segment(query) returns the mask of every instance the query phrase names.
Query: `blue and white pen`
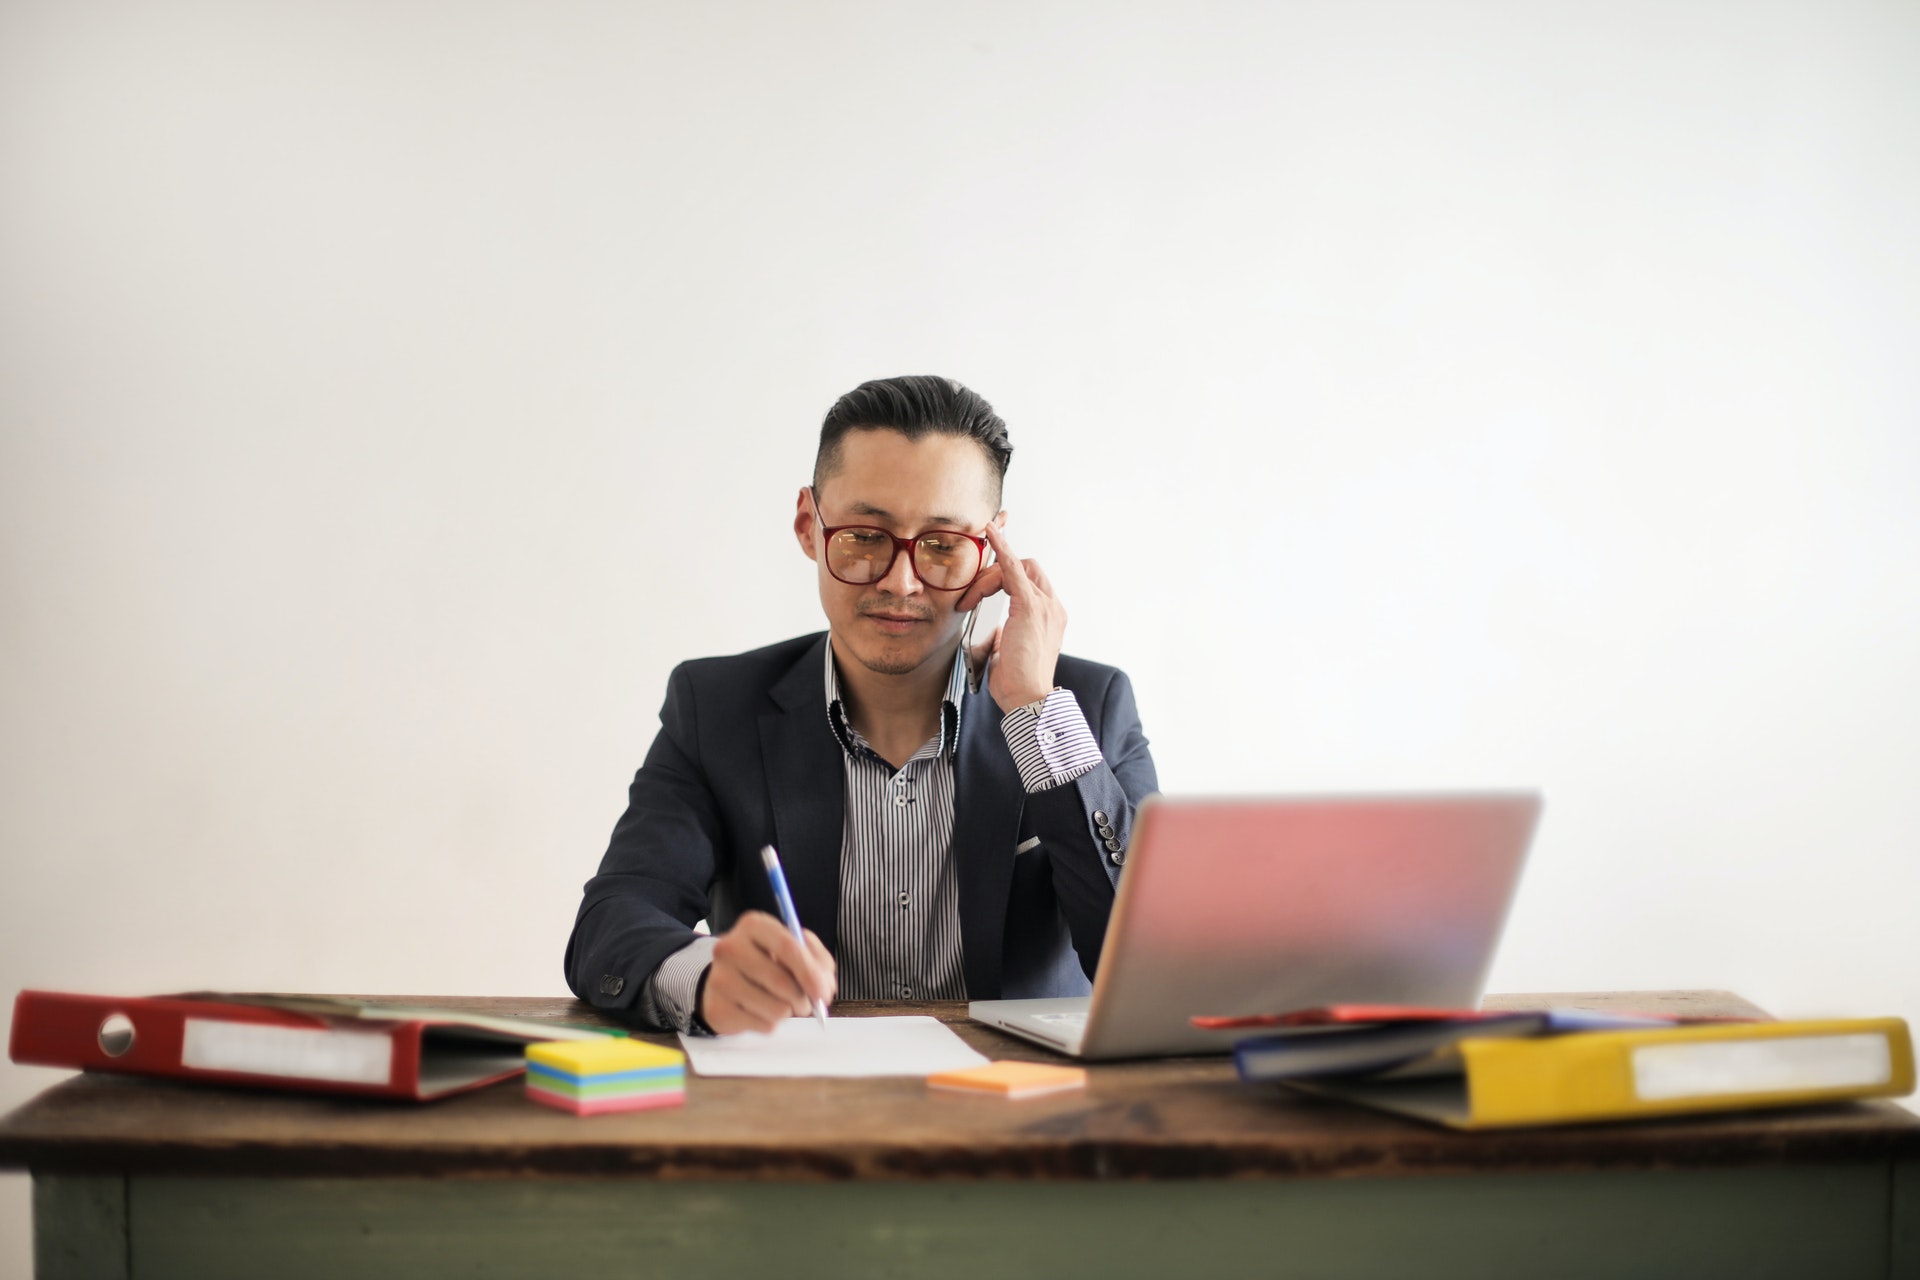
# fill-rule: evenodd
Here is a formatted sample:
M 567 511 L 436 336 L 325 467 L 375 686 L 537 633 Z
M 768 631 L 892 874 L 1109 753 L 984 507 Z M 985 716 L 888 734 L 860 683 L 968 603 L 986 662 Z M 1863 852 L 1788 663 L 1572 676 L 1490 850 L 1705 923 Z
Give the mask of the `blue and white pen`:
M 776 851 L 771 844 L 761 850 L 761 858 L 775 896 L 782 919 L 804 952 L 808 946 Z M 824 1001 L 813 997 L 812 1004 L 814 1016 L 824 1031 L 828 1016 Z

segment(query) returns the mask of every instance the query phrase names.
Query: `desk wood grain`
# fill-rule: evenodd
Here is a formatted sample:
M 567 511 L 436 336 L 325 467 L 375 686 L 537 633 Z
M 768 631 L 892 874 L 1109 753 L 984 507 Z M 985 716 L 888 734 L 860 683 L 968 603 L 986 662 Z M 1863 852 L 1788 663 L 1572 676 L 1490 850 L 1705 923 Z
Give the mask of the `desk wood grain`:
M 518 1081 L 422 1106 L 84 1074 L 54 1087 L 0 1121 L 0 1165 L 48 1174 L 273 1175 L 287 1177 L 632 1177 L 669 1180 L 1093 1180 L 1368 1177 L 1410 1174 L 1727 1168 L 1920 1158 L 1920 1120 L 1892 1104 L 1875 1103 L 1507 1133 L 1454 1133 L 1287 1091 L 1241 1085 L 1225 1057 L 1094 1064 L 1087 1090 L 1017 1103 L 932 1092 L 920 1080 L 690 1079 L 685 1108 L 579 1120 L 527 1102 Z M 1726 992 L 1497 996 L 1487 1004 L 1507 1009 L 1552 1004 L 1732 1015 L 1760 1012 Z M 1058 1061 L 1053 1054 L 966 1019 L 964 1004 L 847 1003 L 838 1016 L 935 1015 L 988 1057 Z M 567 999 L 382 997 L 528 1018 L 604 1023 L 591 1007 Z

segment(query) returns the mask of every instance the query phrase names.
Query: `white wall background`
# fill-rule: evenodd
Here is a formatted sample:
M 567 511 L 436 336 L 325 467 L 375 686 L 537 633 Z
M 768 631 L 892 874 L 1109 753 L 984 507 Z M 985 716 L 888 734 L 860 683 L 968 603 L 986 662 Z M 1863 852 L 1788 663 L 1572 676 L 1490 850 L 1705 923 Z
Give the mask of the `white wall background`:
M 139 992 L 196 987 L 558 995 L 569 919 L 649 739 L 669 666 L 816 628 L 810 573 L 785 530 L 826 404 L 870 375 L 951 372 L 991 397 L 1013 428 L 1012 529 L 1068 597 L 1071 649 L 1130 669 L 1168 791 L 1541 785 L 1550 807 L 1493 985 L 1506 990 L 1728 986 L 1784 1013 L 1920 1013 L 1920 74 L 1920 7 L 1899 3 L 426 4 L 9 3 L 0 12 L 0 986 Z M 6 1177 L 0 1273 L 26 1267 L 25 1177 Z M 0 1105 L 16 1105 L 59 1074 L 3 1065 Z

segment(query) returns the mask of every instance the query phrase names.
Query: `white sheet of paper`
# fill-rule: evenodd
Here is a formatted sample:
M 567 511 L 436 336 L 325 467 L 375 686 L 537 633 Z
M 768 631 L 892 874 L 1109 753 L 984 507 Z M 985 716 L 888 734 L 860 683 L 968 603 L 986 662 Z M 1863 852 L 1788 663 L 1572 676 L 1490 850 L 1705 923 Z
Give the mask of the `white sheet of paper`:
M 939 1020 L 928 1016 L 829 1018 L 824 1029 L 811 1017 L 791 1018 L 770 1034 L 748 1033 L 708 1037 L 683 1035 L 679 1038 L 695 1074 L 716 1077 L 835 1077 L 924 1076 L 943 1071 L 985 1065 L 989 1060 L 969 1047 Z

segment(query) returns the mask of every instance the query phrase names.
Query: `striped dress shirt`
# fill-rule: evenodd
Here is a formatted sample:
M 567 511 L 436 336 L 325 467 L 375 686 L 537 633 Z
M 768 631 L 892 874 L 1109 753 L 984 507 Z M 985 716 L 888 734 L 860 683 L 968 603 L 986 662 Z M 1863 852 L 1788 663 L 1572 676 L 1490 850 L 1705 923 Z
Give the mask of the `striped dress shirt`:
M 836 936 L 839 998 L 922 1000 L 966 998 L 956 876 L 951 853 L 959 728 L 968 697 L 987 696 L 971 685 L 963 650 L 957 653 L 941 706 L 940 729 L 897 770 L 877 755 L 846 717 L 831 644 L 827 644 L 824 676 L 829 722 L 843 753 L 845 799 Z M 1100 764 L 1100 749 L 1072 692 L 1057 688 L 1046 699 L 1005 713 L 1001 728 L 1027 791 L 1033 793 L 1074 780 Z M 699 984 L 711 960 L 714 939 L 703 935 L 667 958 L 651 976 L 637 1001 L 637 1012 L 650 1023 L 676 1030 L 705 1030 L 695 1021 Z
M 841 857 L 837 935 L 840 995 L 848 999 L 964 999 L 956 874 L 949 854 L 954 817 L 954 760 L 967 678 L 965 662 L 957 655 L 940 710 L 940 729 L 896 771 L 878 755 L 847 719 L 829 644 L 825 675 L 830 724 L 844 752 L 845 817 Z

